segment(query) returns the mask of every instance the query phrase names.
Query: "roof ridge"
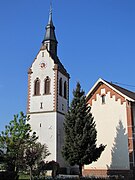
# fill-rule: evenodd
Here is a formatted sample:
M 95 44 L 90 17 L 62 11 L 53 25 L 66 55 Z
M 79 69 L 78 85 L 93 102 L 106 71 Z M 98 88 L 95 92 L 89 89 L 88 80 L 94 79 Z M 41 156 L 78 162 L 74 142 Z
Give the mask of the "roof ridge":
M 115 84 L 111 82 L 109 82 L 105 80 L 104 81 L 119 91 L 123 94 L 135 100 L 135 92 L 132 91 L 120 86 Z

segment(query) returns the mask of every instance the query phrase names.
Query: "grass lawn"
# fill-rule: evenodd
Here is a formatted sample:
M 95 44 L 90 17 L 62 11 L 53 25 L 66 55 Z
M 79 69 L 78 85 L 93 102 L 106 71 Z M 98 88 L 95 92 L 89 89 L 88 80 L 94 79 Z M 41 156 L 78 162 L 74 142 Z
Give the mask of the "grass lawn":
M 30 176 L 26 174 L 20 173 L 19 176 L 19 180 L 29 180 L 30 178 Z

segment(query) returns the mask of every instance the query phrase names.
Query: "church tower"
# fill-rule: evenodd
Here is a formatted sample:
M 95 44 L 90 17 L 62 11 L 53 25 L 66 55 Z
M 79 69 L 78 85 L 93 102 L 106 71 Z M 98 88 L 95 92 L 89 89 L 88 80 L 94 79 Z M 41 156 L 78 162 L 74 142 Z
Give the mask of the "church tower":
M 39 137 L 39 141 L 43 144 L 45 143 L 48 147 L 48 149 L 51 154 L 46 160 L 49 161 L 53 160 L 59 162 L 61 166 L 64 166 L 64 161 L 61 154 L 61 150 L 63 143 L 63 138 L 64 134 L 63 129 L 64 116 L 68 109 L 69 97 L 69 75 L 57 56 L 57 45 L 58 43 L 55 34 L 55 28 L 53 24 L 52 15 L 52 11 L 50 8 L 49 20 L 47 25 L 45 35 L 41 47 L 30 68 L 28 72 L 28 94 L 27 113 L 30 117 L 30 123 L 33 131 L 35 131 Z

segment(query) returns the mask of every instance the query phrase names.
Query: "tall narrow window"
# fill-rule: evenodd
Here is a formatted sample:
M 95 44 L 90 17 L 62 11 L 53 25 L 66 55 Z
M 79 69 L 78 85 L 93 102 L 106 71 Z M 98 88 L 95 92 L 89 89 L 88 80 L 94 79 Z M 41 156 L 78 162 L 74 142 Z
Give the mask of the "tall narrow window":
M 44 52 L 42 52 L 42 57 L 44 57 Z
M 67 84 L 65 80 L 64 85 L 64 97 L 66 100 L 67 96 Z
M 43 109 L 43 102 L 41 102 L 40 105 L 40 109 Z
M 103 95 L 101 96 L 102 100 L 102 104 L 105 104 L 105 95 Z
M 37 78 L 34 83 L 34 95 L 40 95 L 40 82 L 39 78 Z
M 44 87 L 45 85 L 44 90 L 44 94 L 50 94 L 50 78 L 47 76 L 45 80 L 45 84 Z
M 46 44 L 46 48 L 48 51 L 48 44 Z
M 62 96 L 62 78 L 60 78 L 59 83 L 59 95 Z

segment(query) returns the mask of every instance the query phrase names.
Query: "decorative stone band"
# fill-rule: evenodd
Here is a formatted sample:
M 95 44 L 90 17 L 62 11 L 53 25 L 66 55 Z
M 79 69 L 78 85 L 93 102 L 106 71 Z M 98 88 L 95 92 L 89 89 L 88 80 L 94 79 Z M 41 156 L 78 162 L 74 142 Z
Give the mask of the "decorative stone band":
M 31 88 L 31 76 L 32 72 L 31 67 L 28 71 L 28 92 L 27 105 L 27 114 L 30 110 L 30 102 Z
M 54 91 L 53 89 L 54 97 L 53 95 L 54 98 L 53 103 L 54 111 L 57 111 L 58 107 L 57 103 L 58 101 L 58 65 L 57 64 L 55 65 L 53 71 L 54 69 Z
M 64 115 L 66 114 L 59 111 L 37 111 L 35 112 L 28 112 L 28 115 L 33 114 L 37 114 L 48 113 L 52 113 L 56 112 L 60 114 Z
M 128 137 L 128 141 L 129 157 L 130 169 L 133 169 L 133 167 L 135 163 L 135 157 L 134 159 L 135 154 L 134 156 L 135 150 L 134 140 L 133 136 L 134 132 L 133 126 L 134 127 L 133 121 L 133 117 L 132 106 L 131 102 L 127 101 L 126 103 L 127 119 L 127 125 Z
M 94 92 L 93 93 L 93 94 L 88 101 L 89 104 L 92 105 L 92 100 L 96 100 L 94 101 L 98 100 L 96 98 L 97 94 L 102 95 L 101 90 L 101 89 L 105 89 L 105 91 L 104 95 L 106 95 L 109 91 L 110 93 L 110 94 L 111 99 L 114 95 L 115 97 L 116 102 L 119 98 L 121 100 L 121 104 L 123 104 L 124 101 L 125 103 L 125 98 L 116 92 L 106 85 L 102 83 L 98 89 Z

